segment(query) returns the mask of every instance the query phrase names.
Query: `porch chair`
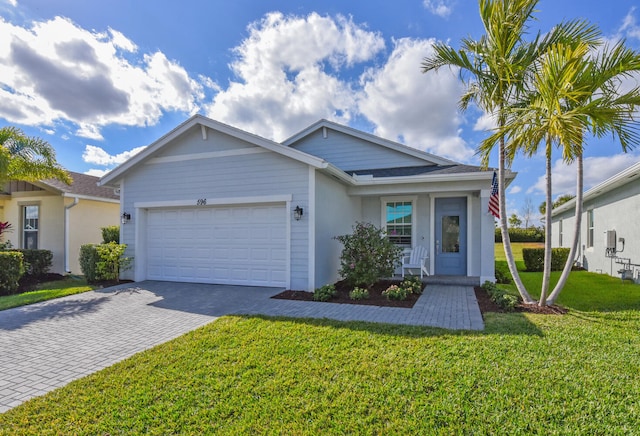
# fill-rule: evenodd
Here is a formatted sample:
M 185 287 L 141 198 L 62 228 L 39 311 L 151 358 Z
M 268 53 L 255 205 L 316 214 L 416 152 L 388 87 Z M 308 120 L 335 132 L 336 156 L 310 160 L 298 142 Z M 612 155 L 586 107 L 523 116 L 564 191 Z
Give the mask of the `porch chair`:
M 409 255 L 403 256 L 402 269 L 402 277 L 405 278 L 405 270 L 410 269 L 420 269 L 420 277 L 423 278 L 423 274 L 430 275 L 428 269 L 427 265 L 427 261 L 429 258 L 427 247 L 416 245 L 418 246 L 413 247 Z

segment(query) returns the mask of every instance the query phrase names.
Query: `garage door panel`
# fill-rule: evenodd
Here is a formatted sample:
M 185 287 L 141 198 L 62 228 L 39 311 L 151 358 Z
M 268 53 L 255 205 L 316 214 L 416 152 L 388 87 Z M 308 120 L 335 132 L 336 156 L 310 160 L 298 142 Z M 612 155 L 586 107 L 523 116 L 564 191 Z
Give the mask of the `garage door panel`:
M 286 265 L 287 256 L 286 211 L 284 205 L 250 206 L 153 210 L 147 212 L 147 274 L 149 279 L 273 286 L 285 286 L 287 282 Z

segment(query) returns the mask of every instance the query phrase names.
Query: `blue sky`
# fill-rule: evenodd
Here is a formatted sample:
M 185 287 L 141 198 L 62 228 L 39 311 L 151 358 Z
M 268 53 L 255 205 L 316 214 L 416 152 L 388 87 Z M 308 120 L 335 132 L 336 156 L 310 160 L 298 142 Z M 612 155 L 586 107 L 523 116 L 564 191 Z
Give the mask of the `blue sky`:
M 464 163 L 479 164 L 473 151 L 486 134 L 487 119 L 476 108 L 460 114 L 456 106 L 462 88 L 455 74 L 447 70 L 425 75 L 420 73 L 420 60 L 431 53 L 432 41 L 447 41 L 456 47 L 462 37 L 479 38 L 483 32 L 474 0 L 372 0 L 367 2 L 321 1 L 218 1 L 112 0 L 105 2 L 74 0 L 0 0 L 0 126 L 12 124 L 53 144 L 60 162 L 72 171 L 101 175 L 197 112 L 279 142 L 323 117 Z M 626 39 L 629 46 L 640 50 L 640 12 L 631 0 L 540 0 L 532 31 L 545 31 L 562 20 L 581 18 L 598 25 L 608 40 Z M 619 144 L 611 138 L 589 141 L 585 159 L 586 189 L 640 160 L 639 150 L 622 155 Z M 519 173 L 507 194 L 509 211 L 520 214 L 527 199 L 536 207 L 543 201 L 544 161 L 541 156 L 514 162 L 513 170 Z M 554 196 L 574 192 L 574 168 L 563 165 L 558 154 L 554 161 Z

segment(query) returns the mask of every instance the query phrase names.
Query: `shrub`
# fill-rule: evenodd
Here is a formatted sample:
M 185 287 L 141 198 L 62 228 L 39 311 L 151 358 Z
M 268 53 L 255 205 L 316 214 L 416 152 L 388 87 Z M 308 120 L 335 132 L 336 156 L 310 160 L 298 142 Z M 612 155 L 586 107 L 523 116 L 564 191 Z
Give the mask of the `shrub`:
M 530 227 L 532 228 L 509 228 L 508 231 L 511 242 L 544 242 L 544 228 Z M 495 229 L 495 242 L 502 242 L 502 237 L 500 228 L 499 227 Z
M 102 227 L 101 229 L 103 241 L 101 243 L 106 244 L 113 242 L 117 244 L 120 244 L 119 237 L 120 228 L 117 224 L 113 226 Z
M 18 289 L 20 279 L 24 273 L 23 253 L 12 251 L 10 252 L 0 252 L 0 294 L 4 294 L 7 295 L 15 293 Z
M 510 294 L 504 290 L 499 288 L 493 283 L 487 281 L 481 286 L 488 294 L 491 300 L 506 311 L 513 311 L 518 304 L 519 300 L 517 296 Z
M 495 269 L 495 276 L 497 283 L 502 284 L 511 284 L 512 280 L 511 274 L 507 266 L 503 264 L 497 264 L 496 262 Z
M 534 272 L 538 272 L 543 271 L 544 261 L 544 248 L 523 248 L 522 253 L 525 266 L 527 271 Z M 569 254 L 570 248 L 552 248 L 551 269 L 553 271 L 558 271 L 563 269 Z
M 329 301 L 332 297 L 336 295 L 337 292 L 334 285 L 325 285 L 321 287 L 314 290 L 313 300 L 318 301 Z
M 17 249 L 12 251 L 20 252 L 23 254 L 24 264 L 26 274 L 36 277 L 42 276 L 48 273 L 52 265 L 52 260 L 53 256 L 51 250 L 35 249 Z
M 406 289 L 410 293 L 420 295 L 423 291 L 424 285 L 421 279 L 417 276 L 411 276 L 404 279 L 400 285 L 400 287 Z
M 368 299 L 369 297 L 369 290 L 358 287 L 356 287 L 348 293 L 351 300 L 359 300 Z
M 344 245 L 341 255 L 341 261 L 340 274 L 349 284 L 368 288 L 372 285 L 381 277 L 390 277 L 398 264 L 402 252 L 401 248 L 396 246 L 387 238 L 384 230 L 376 227 L 372 224 L 359 222 L 355 224 L 353 234 L 340 236 L 335 238 Z
M 132 258 L 124 257 L 124 252 L 126 248 L 126 244 L 117 244 L 112 242 L 108 244 L 88 244 L 81 246 L 79 261 L 82 272 L 88 283 L 93 283 L 104 280 L 117 281 L 119 280 L 120 271 L 125 270 L 130 267 Z
M 405 300 L 410 292 L 408 289 L 401 287 L 397 285 L 392 285 L 382 292 L 382 295 L 386 297 L 389 300 Z

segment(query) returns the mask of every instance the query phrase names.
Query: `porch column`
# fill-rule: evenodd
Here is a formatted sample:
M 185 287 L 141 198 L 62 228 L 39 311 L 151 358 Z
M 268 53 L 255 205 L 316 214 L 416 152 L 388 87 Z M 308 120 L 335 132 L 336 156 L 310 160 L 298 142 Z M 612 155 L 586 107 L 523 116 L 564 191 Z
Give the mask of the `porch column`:
M 495 254 L 494 250 L 495 240 L 495 218 L 488 212 L 489 198 L 491 193 L 491 189 L 485 189 L 480 191 L 480 217 L 481 225 L 480 246 L 481 251 L 480 262 L 480 283 L 487 281 L 495 283 Z

